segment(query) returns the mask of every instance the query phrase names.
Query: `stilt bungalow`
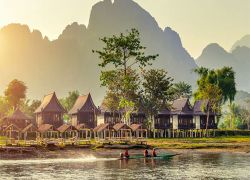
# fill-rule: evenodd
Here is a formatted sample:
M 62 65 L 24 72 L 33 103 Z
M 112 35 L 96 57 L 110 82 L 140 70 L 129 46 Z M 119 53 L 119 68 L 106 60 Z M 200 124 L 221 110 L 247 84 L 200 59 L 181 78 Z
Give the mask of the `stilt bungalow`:
M 129 125 L 136 124 L 140 124 L 144 127 L 146 127 L 146 116 L 144 112 L 140 109 L 137 111 L 135 111 L 130 114 L 130 120 Z
M 173 125 L 173 129 L 178 129 L 185 130 L 194 129 L 193 116 L 193 109 L 190 103 L 188 98 L 180 98 L 182 99 L 178 99 L 173 102 L 172 107 L 171 116 Z
M 123 122 L 122 121 L 122 111 L 115 110 L 111 110 L 106 107 L 106 106 L 102 104 L 99 108 L 98 121 L 98 125 L 101 124 L 107 124 L 107 123 L 111 125 L 109 126 L 114 126 L 115 124 Z
M 137 139 L 140 138 L 147 138 L 147 129 L 143 128 L 143 125 L 141 124 L 133 124 L 131 125 L 130 126 L 131 130 L 132 128 L 132 137 Z
M 118 123 L 114 125 L 113 128 L 115 132 L 115 137 L 119 139 L 131 139 L 132 137 L 132 131 L 131 127 L 124 123 Z
M 49 138 L 47 139 L 55 138 L 59 138 L 59 132 L 53 125 L 49 124 L 43 124 L 39 126 L 38 131 L 38 137 L 41 138 Z
M 110 124 L 106 123 L 107 124 L 101 124 L 97 126 L 93 129 L 95 139 L 101 140 L 104 139 L 109 139 L 113 136 L 111 136 L 112 134 L 112 130 Z
M 173 122 L 171 116 L 171 112 L 168 108 L 164 108 L 158 113 L 154 119 L 153 128 L 154 137 L 170 137 L 170 130 L 173 129 Z
M 194 105 L 194 115 L 195 129 L 206 129 L 207 117 L 208 104 L 209 102 L 208 100 L 204 101 L 205 100 L 197 100 Z M 214 112 L 209 112 L 208 129 L 217 129 L 217 123 L 216 116 Z
M 21 135 L 22 139 L 26 141 L 27 140 L 35 140 L 37 136 L 38 129 L 35 125 L 31 123 L 32 124 L 30 124 L 24 128 L 21 132 Z
M 76 126 L 79 124 L 84 124 L 85 126 L 86 127 L 92 129 L 96 127 L 97 123 L 97 118 L 98 110 L 94 103 L 90 94 L 90 93 L 87 95 L 79 96 L 75 103 L 73 107 L 69 112 L 70 117 L 72 126 Z
M 72 138 L 78 138 L 78 132 L 77 128 L 71 125 L 67 124 L 64 124 L 57 129 L 59 131 L 60 135 L 60 137 L 65 139 Z
M 43 100 L 41 104 L 36 110 L 35 112 L 36 116 L 36 122 L 38 126 L 39 127 L 44 124 L 49 124 L 56 128 L 60 127 L 63 123 L 63 115 L 66 111 L 60 103 L 54 91 L 53 93 L 46 95 Z
M 16 126 L 20 129 L 23 129 L 24 128 L 31 123 L 32 118 L 23 113 L 18 107 L 10 116 L 7 116 L 3 118 L 3 126 L 7 127 L 8 126 L 12 124 Z
M 92 138 L 92 133 L 91 129 L 90 129 L 86 127 L 85 128 L 85 124 L 78 124 L 76 127 L 76 128 L 78 131 L 78 135 L 80 139 L 88 139 Z

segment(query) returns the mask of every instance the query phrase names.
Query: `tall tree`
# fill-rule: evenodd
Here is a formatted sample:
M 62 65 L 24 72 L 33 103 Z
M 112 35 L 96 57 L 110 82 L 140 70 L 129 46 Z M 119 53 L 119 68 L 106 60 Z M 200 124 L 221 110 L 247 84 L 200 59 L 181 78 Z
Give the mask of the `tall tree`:
M 142 46 L 141 44 L 139 31 L 135 29 L 131 29 L 127 34 L 114 35 L 111 37 L 105 37 L 100 39 L 104 44 L 103 50 L 93 50 L 93 52 L 98 54 L 102 62 L 98 64 L 102 69 L 100 78 L 101 82 L 101 85 L 106 87 L 107 89 L 106 104 L 111 105 L 107 100 L 109 100 L 116 103 L 118 98 L 118 106 L 116 109 L 123 108 L 123 110 L 128 111 L 131 109 L 130 105 L 137 105 L 139 86 L 139 81 L 138 74 L 137 70 L 151 64 L 152 61 L 155 60 L 158 55 L 145 55 L 145 51 L 146 47 Z M 107 108 L 114 108 L 113 106 Z
M 27 97 L 26 96 L 27 87 L 24 82 L 20 81 L 16 79 L 14 79 L 9 83 L 7 88 L 4 93 L 5 93 L 6 98 L 10 105 L 15 109 L 16 109 L 21 102 L 23 100 Z
M 173 78 L 169 77 L 166 71 L 161 69 L 151 69 L 149 70 L 145 70 L 142 72 L 143 82 L 142 84 L 143 88 L 143 103 L 147 116 L 150 117 L 150 121 L 152 122 L 154 117 L 161 109 L 161 108 L 165 108 L 169 105 L 167 103 L 169 99 L 171 99 L 173 94 L 171 90 Z
M 173 87 L 174 99 L 177 99 L 182 97 L 185 98 L 190 98 L 192 95 L 192 86 L 182 81 L 181 82 L 175 83 L 174 83 Z
M 235 73 L 231 67 L 222 67 L 224 68 L 213 70 L 215 69 L 210 70 L 206 68 L 202 67 L 201 67 L 194 70 L 200 77 L 197 81 L 198 88 L 197 92 L 201 91 L 205 88 L 208 83 L 216 86 L 221 90 L 222 96 L 222 102 L 223 104 L 229 101 L 231 107 L 232 100 L 233 101 L 236 94 L 236 93 Z M 231 117 L 231 121 L 230 123 L 232 126 L 232 122 L 233 120 Z

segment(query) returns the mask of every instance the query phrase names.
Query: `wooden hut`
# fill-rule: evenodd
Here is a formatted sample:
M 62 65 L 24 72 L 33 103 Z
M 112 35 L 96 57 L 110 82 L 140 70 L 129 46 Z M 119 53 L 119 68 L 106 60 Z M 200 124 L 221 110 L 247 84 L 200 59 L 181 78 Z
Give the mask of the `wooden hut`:
M 59 132 L 53 125 L 49 124 L 43 124 L 39 126 L 38 129 L 38 137 L 43 138 L 49 138 L 47 139 L 54 138 L 58 138 L 59 136 Z
M 131 139 L 132 137 L 132 131 L 131 127 L 124 123 L 118 123 L 114 125 L 113 128 L 115 132 L 115 137 L 119 139 Z
M 88 139 L 89 139 L 93 136 L 92 135 L 91 129 L 90 129 L 85 126 L 85 124 L 81 123 L 83 124 L 77 124 L 79 125 L 75 126 L 78 131 L 78 134 L 80 139 L 85 139 L 83 138 Z
M 54 91 L 53 93 L 46 95 L 43 100 L 41 104 L 36 110 L 35 112 L 36 116 L 36 122 L 38 126 L 39 127 L 44 124 L 49 124 L 56 128 L 60 127 L 63 123 L 63 115 L 66 111 L 60 103 Z
M 96 127 L 97 123 L 97 116 L 98 110 L 94 103 L 90 94 L 90 93 L 87 95 L 79 96 L 71 110 L 70 109 L 69 114 L 71 119 L 71 123 L 73 126 L 77 126 L 79 124 L 85 124 L 85 127 L 91 128 L 92 129 Z
M 8 126 L 12 124 L 13 124 L 19 128 L 19 129 L 23 129 L 24 128 L 29 124 L 31 123 L 31 120 L 32 118 L 23 113 L 18 107 L 10 116 L 7 116 L 3 118 L 3 126 L 7 127 Z
M 100 124 L 93 129 L 95 139 L 101 140 L 102 139 L 110 139 L 112 136 L 112 130 L 110 124 L 106 123 L 102 123 L 104 124 Z
M 35 140 L 37 136 L 38 129 L 35 125 L 31 123 L 32 124 L 27 125 L 21 132 L 21 136 L 23 140 Z
M 21 129 L 17 126 L 15 124 L 11 124 L 9 125 L 3 130 L 4 136 L 5 136 L 10 139 L 18 139 L 19 141 L 21 134 Z
M 171 116 L 173 124 L 173 129 L 180 129 L 185 130 L 194 129 L 193 116 L 193 109 L 188 98 L 180 98 L 182 99 L 178 99 L 173 102 L 172 107 Z
M 207 113 L 208 105 L 209 101 L 207 99 L 206 101 L 202 100 L 197 100 L 194 105 L 194 115 L 195 129 L 206 129 L 207 117 Z M 216 113 L 210 111 L 209 114 L 208 129 L 217 129 Z
M 171 116 L 171 112 L 168 108 L 164 108 L 155 116 L 153 126 L 154 138 L 155 136 L 160 137 L 165 137 L 170 136 L 169 134 L 171 129 L 173 128 L 173 122 Z
M 78 132 L 77 128 L 71 125 L 67 124 L 64 124 L 62 125 L 58 128 L 56 129 L 59 131 L 60 135 L 60 137 L 65 139 L 77 137 L 76 138 L 78 137 Z
M 143 125 L 141 124 L 133 124 L 131 125 L 130 126 L 130 127 L 132 131 L 132 136 L 135 138 L 147 138 L 147 129 L 143 128 Z

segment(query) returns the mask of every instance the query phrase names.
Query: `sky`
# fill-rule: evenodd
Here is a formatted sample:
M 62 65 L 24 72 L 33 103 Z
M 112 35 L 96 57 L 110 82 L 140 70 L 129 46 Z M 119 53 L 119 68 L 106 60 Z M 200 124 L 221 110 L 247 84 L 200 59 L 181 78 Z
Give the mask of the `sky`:
M 216 42 L 229 51 L 235 41 L 247 34 L 250 34 L 250 0 L 134 0 L 150 13 L 156 20 L 161 28 L 163 29 L 168 26 L 179 33 L 183 43 L 183 45 L 194 58 L 198 57 L 201 53 L 203 48 L 210 43 Z M 51 40 L 56 39 L 66 26 L 76 21 L 77 23 L 88 25 L 88 24 L 91 7 L 100 0 L 0 0 L 0 28 L 10 23 L 17 23 L 28 24 L 31 29 L 37 29 L 41 31 L 43 35 L 48 36 Z

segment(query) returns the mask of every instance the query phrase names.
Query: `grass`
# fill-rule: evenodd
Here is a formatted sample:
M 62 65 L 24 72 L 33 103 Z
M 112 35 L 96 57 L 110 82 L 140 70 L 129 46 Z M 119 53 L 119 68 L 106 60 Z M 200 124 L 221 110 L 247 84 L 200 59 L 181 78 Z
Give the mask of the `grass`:
M 224 137 L 204 138 L 185 138 L 165 139 L 148 139 L 148 144 L 155 147 L 170 149 L 193 149 L 212 148 L 250 148 L 250 136 L 226 136 L 228 137 Z
M 218 149 L 243 149 L 248 152 L 250 152 L 250 136 L 221 136 L 223 137 L 203 138 L 161 138 L 151 139 L 151 138 L 147 140 L 147 144 L 153 147 L 156 147 L 166 149 L 213 149 L 211 148 Z M 98 144 L 94 139 L 91 139 L 91 144 L 94 146 L 90 146 L 95 149 L 99 147 L 103 147 L 103 145 L 102 144 Z M 5 144 L 6 137 L 0 136 L 0 146 Z M 20 145 L 24 147 L 24 142 L 20 140 Z M 86 143 L 84 143 L 80 145 L 84 145 Z
M 4 136 L 0 136 L 0 146 L 5 145 L 6 141 L 6 137 Z

